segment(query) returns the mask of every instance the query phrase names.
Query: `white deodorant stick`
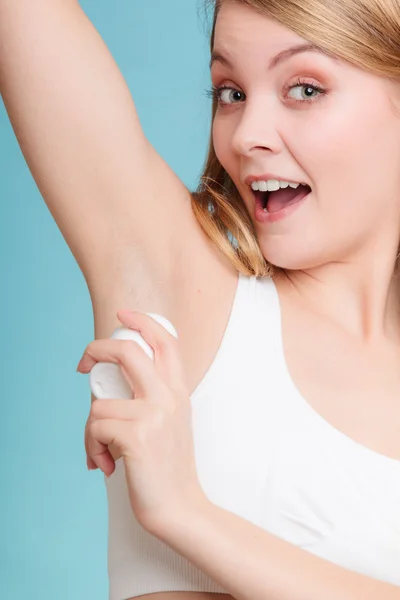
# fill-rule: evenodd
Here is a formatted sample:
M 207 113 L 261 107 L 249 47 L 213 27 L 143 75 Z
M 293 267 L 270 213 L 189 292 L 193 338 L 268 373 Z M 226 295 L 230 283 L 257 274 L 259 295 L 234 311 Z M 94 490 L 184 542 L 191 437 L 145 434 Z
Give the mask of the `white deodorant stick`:
M 95 364 L 90 373 L 89 378 L 91 390 L 94 396 L 98 399 L 128 399 L 133 398 L 133 391 L 123 374 L 118 364 L 100 362 Z M 137 343 L 152 360 L 154 360 L 154 353 L 152 349 L 138 332 L 126 327 L 120 327 L 115 330 L 110 339 L 131 340 Z M 160 315 L 151 313 L 146 313 L 161 325 L 172 335 L 178 339 L 178 336 L 174 326 L 164 317 Z

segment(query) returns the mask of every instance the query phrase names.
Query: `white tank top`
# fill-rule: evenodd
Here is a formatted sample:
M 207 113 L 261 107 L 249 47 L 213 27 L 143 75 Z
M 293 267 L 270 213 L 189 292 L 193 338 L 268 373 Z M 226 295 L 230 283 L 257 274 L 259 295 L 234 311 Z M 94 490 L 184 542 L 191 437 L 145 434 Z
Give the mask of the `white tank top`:
M 301 396 L 290 377 L 283 354 L 279 298 L 273 280 L 240 275 L 228 324 L 221 344 L 210 368 L 192 395 L 194 441 L 199 480 L 206 494 L 213 503 L 312 553 L 351 570 L 400 586 L 400 462 L 375 452 L 361 445 L 330 425 Z M 112 476 L 105 480 L 109 506 L 109 537 L 108 556 L 109 600 L 121 600 L 149 593 L 171 591 L 195 591 L 228 593 L 192 564 L 142 528 L 135 519 L 129 502 L 122 458 Z

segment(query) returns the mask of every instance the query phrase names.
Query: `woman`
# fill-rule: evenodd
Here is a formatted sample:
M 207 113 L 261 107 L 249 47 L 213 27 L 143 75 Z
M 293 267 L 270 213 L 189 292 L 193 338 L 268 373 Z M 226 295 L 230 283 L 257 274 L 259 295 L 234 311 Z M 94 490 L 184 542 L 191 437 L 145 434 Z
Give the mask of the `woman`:
M 129 92 L 106 48 L 75 0 L 0 0 L 1 92 L 26 160 L 49 208 L 85 276 L 93 303 L 96 339 L 85 352 L 78 370 L 87 374 L 96 361 L 119 362 L 136 387 L 135 402 L 114 399 L 93 402 L 86 433 L 89 468 L 99 467 L 106 473 L 110 508 L 110 598 L 117 600 L 148 595 L 193 600 L 216 592 L 251 600 L 400 599 L 400 379 L 400 318 L 397 270 L 400 230 L 400 36 L 398 0 L 344 0 L 340 3 L 317 0 L 217 0 L 212 39 L 213 122 L 212 143 L 200 190 L 192 195 L 144 138 Z M 155 350 L 154 364 L 135 348 L 107 339 L 121 323 L 140 332 Z M 159 312 L 174 324 L 179 334 L 179 345 L 143 312 Z M 193 433 L 188 424 L 193 411 Z

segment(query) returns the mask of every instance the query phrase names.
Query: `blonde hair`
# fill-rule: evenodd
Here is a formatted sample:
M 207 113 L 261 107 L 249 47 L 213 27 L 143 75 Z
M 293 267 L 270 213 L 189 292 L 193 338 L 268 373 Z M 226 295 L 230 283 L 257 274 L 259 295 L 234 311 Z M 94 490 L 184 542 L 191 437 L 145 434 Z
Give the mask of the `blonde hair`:
M 399 84 L 400 80 L 400 0 L 208 0 L 207 4 L 213 9 L 211 41 L 211 51 L 213 50 L 217 17 L 223 2 L 229 1 L 249 7 L 270 18 L 274 19 L 308 41 L 321 48 L 335 57 L 349 62 L 358 67 Z M 267 262 L 261 252 L 251 219 L 236 187 L 216 156 L 211 135 L 206 163 L 197 189 L 192 195 L 192 205 L 196 218 L 208 236 L 226 256 L 237 270 L 246 275 L 271 276 L 280 270 Z M 213 120 L 217 109 L 217 103 L 214 99 L 212 109 Z M 393 104 L 394 113 L 400 115 L 400 107 Z

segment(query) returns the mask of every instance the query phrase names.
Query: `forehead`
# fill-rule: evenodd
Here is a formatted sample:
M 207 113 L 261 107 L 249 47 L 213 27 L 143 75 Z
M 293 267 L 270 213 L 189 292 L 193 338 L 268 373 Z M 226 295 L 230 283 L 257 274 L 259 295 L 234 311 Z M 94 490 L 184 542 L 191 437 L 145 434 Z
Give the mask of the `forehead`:
M 210 63 L 210 68 L 215 64 L 224 64 L 229 67 L 243 63 L 247 65 L 246 70 L 252 65 L 254 66 L 261 61 L 269 65 L 269 71 L 281 62 L 297 54 L 304 54 L 313 50 L 314 56 L 320 56 L 324 60 L 331 59 L 335 64 L 339 62 L 338 58 L 307 40 L 281 24 L 256 10 L 233 0 L 226 0 L 221 7 L 216 23 L 213 52 Z
M 308 41 L 276 21 L 239 2 L 229 0 L 225 0 L 222 4 L 217 18 L 215 30 L 214 46 L 233 46 L 237 45 L 246 46 L 252 46 L 259 44 L 265 47 L 276 49 L 280 46 L 283 47 L 289 44 L 297 44 Z

